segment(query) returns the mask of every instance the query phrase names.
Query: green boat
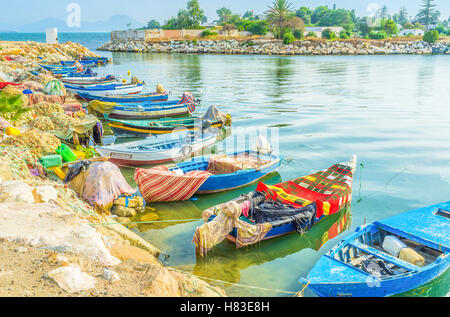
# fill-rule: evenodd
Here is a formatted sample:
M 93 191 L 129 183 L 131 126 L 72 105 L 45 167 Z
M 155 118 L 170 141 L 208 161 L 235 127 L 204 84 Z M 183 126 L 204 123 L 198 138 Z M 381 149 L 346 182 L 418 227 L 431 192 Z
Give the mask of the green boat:
M 231 125 L 231 116 L 221 113 L 215 106 L 211 106 L 207 113 L 202 117 L 195 116 L 191 117 L 169 118 L 165 118 L 149 120 L 129 120 L 113 119 L 105 115 L 109 125 L 116 136 L 121 137 L 145 137 L 151 134 L 167 134 L 177 132 L 192 130 L 202 130 L 210 128 L 218 128 Z

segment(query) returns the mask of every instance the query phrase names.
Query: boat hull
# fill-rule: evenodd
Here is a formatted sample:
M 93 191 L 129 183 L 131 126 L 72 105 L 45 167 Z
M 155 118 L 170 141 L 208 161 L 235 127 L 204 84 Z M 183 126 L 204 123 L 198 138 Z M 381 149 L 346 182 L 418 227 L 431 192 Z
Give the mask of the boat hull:
M 187 105 L 173 105 L 171 106 L 162 106 L 158 107 L 156 106 L 147 110 L 148 109 L 143 108 L 142 110 L 129 110 L 133 108 L 128 107 L 125 109 L 122 107 L 116 107 L 109 116 L 110 118 L 117 119 L 154 119 L 179 116 L 184 116 L 189 115 L 189 109 Z
M 278 158 L 266 166 L 258 170 L 246 171 L 239 171 L 235 173 L 231 174 L 219 175 L 214 175 L 208 178 L 202 186 L 198 189 L 197 194 L 208 194 L 221 192 L 241 188 L 256 182 L 271 173 L 275 172 L 279 167 L 282 161 Z
M 96 94 L 92 94 L 83 92 L 78 92 L 78 97 L 84 100 L 89 101 L 96 100 L 104 102 L 121 103 L 142 103 L 150 101 L 150 102 L 159 101 L 168 101 L 168 94 L 158 94 L 154 93 L 150 94 L 135 95 L 129 96 L 104 96 Z
M 450 265 L 450 247 L 448 235 L 448 218 L 450 202 L 406 212 L 368 225 L 361 226 L 331 249 L 328 253 L 321 257 L 306 278 L 300 278 L 299 282 L 305 284 L 319 296 L 336 297 L 380 297 L 398 295 L 412 290 L 432 281 L 447 271 Z M 402 239 L 402 243 L 418 252 L 425 260 L 420 266 L 406 261 L 399 257 L 391 255 L 383 246 L 384 237 L 393 236 Z M 393 273 L 381 275 L 379 267 L 373 261 L 382 261 Z M 370 261 L 366 269 L 359 266 L 362 260 Z M 438 214 L 439 210 L 443 210 L 444 217 Z
M 137 127 L 121 123 L 113 122 L 109 122 L 108 124 L 116 136 L 125 137 L 146 137 L 151 134 L 155 135 L 168 134 L 176 132 L 191 131 L 198 131 L 202 128 L 195 125 L 188 125 L 181 127 Z M 223 127 L 223 122 L 217 121 L 211 124 L 211 128 L 219 128 Z
M 141 166 L 158 164 L 180 160 L 189 157 L 193 154 L 199 153 L 204 149 L 214 144 L 216 140 L 216 135 L 212 135 L 204 139 L 191 143 L 189 153 L 184 153 L 182 148 L 177 147 L 169 150 L 156 151 L 151 153 L 142 151 L 133 152 L 105 147 L 96 148 L 99 154 L 104 157 L 110 157 L 109 161 L 121 166 Z
M 78 88 L 74 86 L 66 85 L 65 85 L 67 89 L 77 94 L 89 91 L 95 92 L 96 95 L 103 96 L 111 96 L 122 95 L 139 94 L 142 90 L 143 89 L 142 85 L 124 86 L 118 86 L 110 89 L 106 89 L 110 87 L 106 86 L 103 87 L 99 87 L 99 89 L 89 88 Z
M 324 283 L 316 284 L 312 282 L 309 283 L 308 287 L 321 297 L 383 297 L 396 295 L 413 290 L 439 277 L 447 270 L 448 266 L 443 263 L 423 272 L 408 275 L 401 278 L 383 281 L 368 277 L 367 281 L 351 283 Z M 304 284 L 308 283 L 307 281 L 302 279 L 298 281 Z M 330 266 L 330 270 L 334 269 Z

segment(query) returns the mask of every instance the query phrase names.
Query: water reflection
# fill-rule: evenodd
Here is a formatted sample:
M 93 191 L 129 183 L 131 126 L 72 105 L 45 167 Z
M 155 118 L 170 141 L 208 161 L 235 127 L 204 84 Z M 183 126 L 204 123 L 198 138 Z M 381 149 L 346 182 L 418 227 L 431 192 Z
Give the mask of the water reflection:
M 236 249 L 235 245 L 227 241 L 223 242 L 208 253 L 207 257 L 197 257 L 193 273 L 197 275 L 224 281 L 235 283 L 239 282 L 241 278 L 240 271 L 252 266 L 259 265 L 273 261 L 278 258 L 283 258 L 307 248 L 318 251 L 326 242 L 336 237 L 341 233 L 349 229 L 351 225 L 351 209 L 349 208 L 329 217 L 312 227 L 310 231 L 300 236 L 296 233 L 260 242 L 259 244 L 250 246 L 244 249 Z
M 140 222 L 155 221 L 182 220 L 197 219 L 201 217 L 202 210 L 197 207 L 192 201 L 181 201 L 180 202 L 164 203 L 152 203 L 150 206 L 151 209 L 143 214 L 137 217 L 136 221 Z M 151 230 L 157 230 L 162 229 L 182 223 L 194 222 L 195 220 L 190 221 L 170 222 L 164 222 L 137 224 L 137 229 L 142 233 Z

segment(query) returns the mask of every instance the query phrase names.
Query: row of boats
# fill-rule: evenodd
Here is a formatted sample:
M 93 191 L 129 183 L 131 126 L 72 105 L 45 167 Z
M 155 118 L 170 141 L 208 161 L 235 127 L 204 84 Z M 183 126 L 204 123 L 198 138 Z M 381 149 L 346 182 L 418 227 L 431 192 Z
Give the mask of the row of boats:
M 299 282 L 321 296 L 390 296 L 411 290 L 430 281 L 443 274 L 450 264 L 449 252 L 450 248 L 450 203 L 443 203 L 400 214 L 390 218 L 361 226 L 336 245 L 320 259 L 306 278 L 300 278 Z M 102 114 L 116 136 L 129 137 L 147 137 L 143 140 L 97 147 L 97 151 L 118 165 L 135 166 L 164 163 L 188 158 L 216 142 L 218 129 L 231 125 L 231 116 L 224 114 L 212 105 L 204 116 L 192 115 L 199 102 L 186 92 L 180 100 L 169 101 L 169 94 L 159 86 L 156 93 L 142 93 L 143 83 L 137 82 L 129 84 L 120 83 L 112 76 L 100 77 L 92 72 L 82 71 L 74 72 L 72 64 L 54 65 L 66 88 L 88 103 L 88 110 Z M 356 165 L 356 157 L 352 157 L 348 162 L 336 164 L 328 168 L 309 175 L 271 186 L 259 183 L 256 190 L 204 211 L 205 224 L 197 228 L 193 239 L 198 254 L 203 257 L 216 245 L 225 239 L 232 241 L 239 248 L 294 232 L 303 233 L 326 217 L 349 209 L 352 199 L 352 186 Z M 253 150 L 206 157 L 198 157 L 176 164 L 136 169 L 135 180 L 146 202 L 186 200 L 197 194 L 217 193 L 242 187 L 256 182 L 280 167 L 283 158 L 273 153 L 263 140 L 258 140 L 257 145 Z

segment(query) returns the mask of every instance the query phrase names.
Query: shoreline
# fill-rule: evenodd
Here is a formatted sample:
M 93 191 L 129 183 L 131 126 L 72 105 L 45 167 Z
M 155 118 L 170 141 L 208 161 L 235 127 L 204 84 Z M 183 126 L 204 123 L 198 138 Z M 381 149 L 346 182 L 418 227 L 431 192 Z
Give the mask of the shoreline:
M 44 156 L 55 153 L 55 147 L 62 142 L 52 132 L 54 128 L 33 125 L 34 120 L 48 117 L 56 112 L 65 118 L 71 116 L 64 112 L 63 105 L 77 104 L 72 93 L 62 90 L 56 95 L 48 94 L 43 87 L 58 80 L 53 74 L 38 67 L 38 63 L 71 60 L 82 54 L 95 57 L 94 53 L 78 43 L 50 44 L 28 41 L 0 41 L 0 83 L 6 83 L 0 91 L 8 96 L 19 96 L 29 111 L 10 122 L 1 116 L 0 125 L 0 219 L 0 296 L 75 296 L 92 297 L 111 296 L 178 297 L 227 296 L 224 290 L 209 284 L 191 273 L 182 273 L 163 265 L 159 258 L 162 252 L 126 226 L 130 220 L 102 213 L 83 199 L 71 182 L 66 183 L 46 172 L 38 159 Z M 33 104 L 24 93 L 25 83 L 32 94 L 44 101 Z M 14 126 L 20 133 L 12 135 L 5 133 L 6 129 Z M 38 115 L 33 112 L 38 110 L 46 112 Z M 104 189 L 100 187 L 95 189 L 97 194 Z M 20 89 L 14 88 L 19 84 L 24 87 Z
M 305 40 L 293 42 L 292 44 L 284 44 L 278 40 L 245 40 L 239 41 L 235 39 L 225 40 L 189 39 L 191 40 L 169 40 L 148 42 L 144 41 L 116 41 L 105 43 L 96 50 L 100 51 L 119 52 L 146 53 L 167 53 L 200 54 L 241 55 L 269 55 L 292 56 L 315 56 L 342 55 L 346 56 L 361 55 L 420 55 L 439 54 L 450 55 L 450 43 L 447 39 L 432 44 L 419 40 L 363 40 L 361 39 L 324 41 L 326 40 Z

